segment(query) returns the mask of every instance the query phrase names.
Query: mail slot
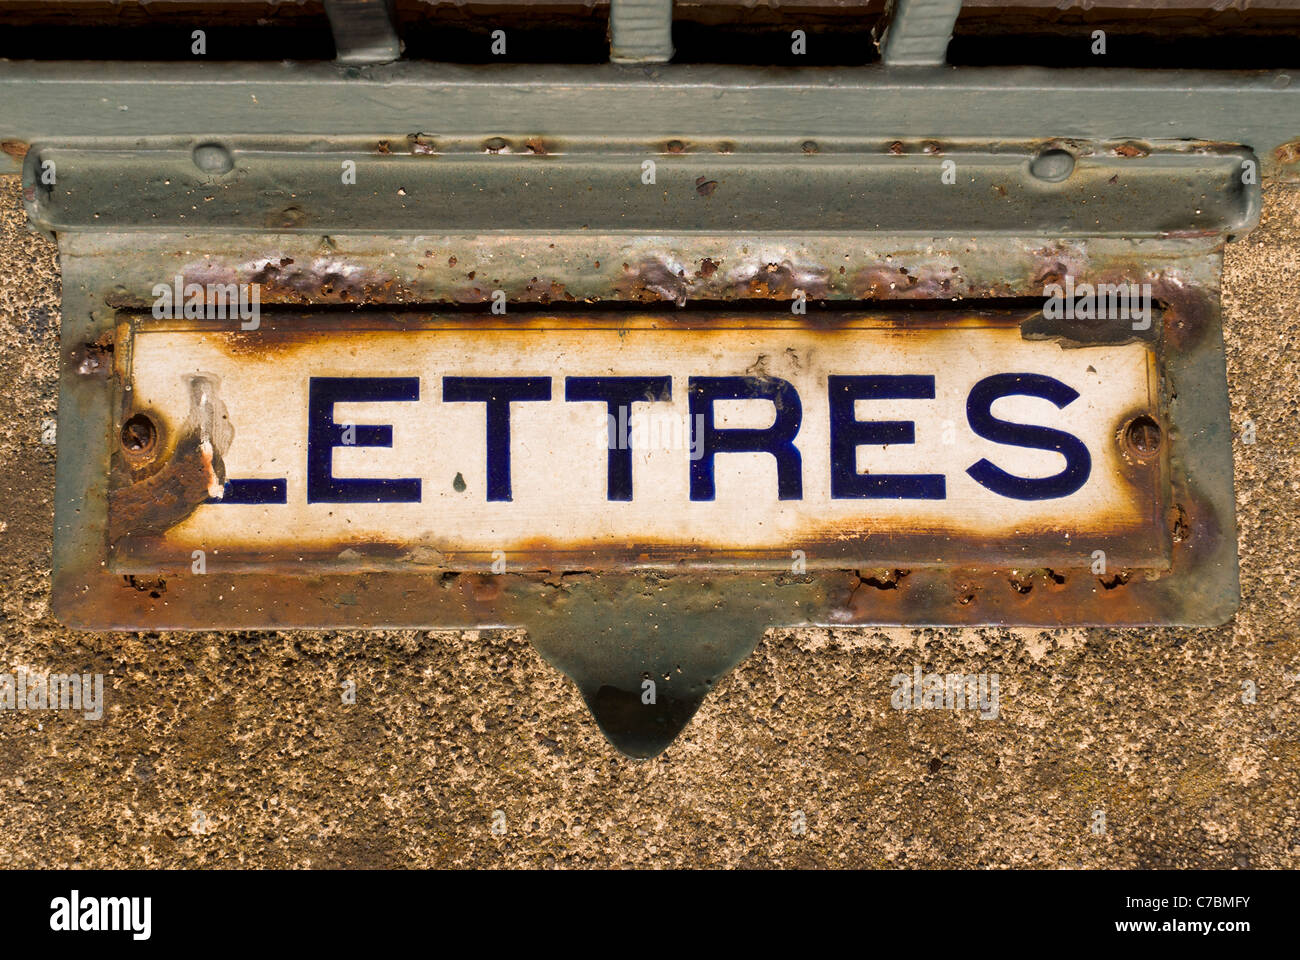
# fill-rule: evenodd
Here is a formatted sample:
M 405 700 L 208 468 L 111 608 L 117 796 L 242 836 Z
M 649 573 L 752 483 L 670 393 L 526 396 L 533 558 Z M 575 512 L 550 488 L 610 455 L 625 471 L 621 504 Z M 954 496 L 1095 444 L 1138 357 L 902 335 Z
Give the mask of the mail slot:
M 743 559 L 783 571 L 797 552 L 811 566 L 949 564 L 1002 552 L 1006 563 L 1077 567 L 1099 548 L 1119 567 L 1162 569 L 1169 561 L 1166 461 L 1158 439 L 1138 453 L 1127 440 L 1132 423 L 1162 421 L 1155 350 L 1145 341 L 1076 348 L 1021 336 L 1022 313 L 955 311 L 903 314 L 828 313 L 809 322 L 765 314 L 684 319 L 663 314 L 522 317 L 507 321 L 449 316 L 272 316 L 250 334 L 234 323 L 131 317 L 118 327 L 118 353 L 126 358 L 123 426 L 144 419 L 160 436 L 146 454 L 124 447 L 108 506 L 114 565 L 125 573 L 155 573 L 202 550 L 208 571 L 254 568 L 293 559 L 365 569 L 509 570 L 724 567 Z M 178 497 L 159 496 L 186 475 L 194 478 Z

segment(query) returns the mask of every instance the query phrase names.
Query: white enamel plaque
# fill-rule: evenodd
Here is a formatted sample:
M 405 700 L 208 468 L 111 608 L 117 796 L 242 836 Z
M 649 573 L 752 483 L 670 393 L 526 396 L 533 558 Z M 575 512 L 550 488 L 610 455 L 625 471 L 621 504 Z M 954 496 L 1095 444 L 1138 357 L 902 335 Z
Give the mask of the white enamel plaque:
M 502 555 L 515 565 L 568 556 L 577 566 L 761 558 L 888 558 L 933 564 L 1015 550 L 1078 555 L 1095 542 L 1123 540 L 1125 561 L 1158 564 L 1167 546 L 1150 532 L 1159 496 L 1159 470 L 1135 470 L 1120 442 L 1126 423 L 1158 409 L 1154 356 L 1148 344 L 1076 347 L 1051 340 L 1025 340 L 1016 322 L 973 315 L 929 322 L 923 317 L 669 319 L 628 314 L 598 318 L 331 319 L 323 330 L 309 317 L 278 318 L 253 331 L 200 322 L 133 320 L 129 337 L 130 407 L 158 421 L 163 445 L 172 445 L 197 424 L 219 463 L 210 499 L 165 532 L 119 544 L 119 557 L 183 556 L 193 548 L 251 564 L 265 557 L 476 566 Z

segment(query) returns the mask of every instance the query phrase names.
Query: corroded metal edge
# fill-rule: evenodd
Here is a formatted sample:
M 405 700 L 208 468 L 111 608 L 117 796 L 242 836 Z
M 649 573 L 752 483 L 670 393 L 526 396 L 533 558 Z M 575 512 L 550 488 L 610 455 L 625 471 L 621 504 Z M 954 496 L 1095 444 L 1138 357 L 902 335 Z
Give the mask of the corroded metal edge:
M 320 571 L 192 575 L 185 569 L 157 572 L 166 589 L 135 589 L 147 577 L 109 573 L 106 528 L 111 449 L 121 405 L 115 393 L 114 359 L 88 364 L 111 345 L 118 309 L 141 299 L 162 272 L 252 276 L 281 261 L 258 255 L 257 250 L 291 253 L 314 244 L 305 237 L 262 237 L 258 249 L 246 237 L 154 237 L 66 237 L 60 436 L 79 456 L 61 456 L 58 469 L 54 603 L 59 616 L 71 625 L 130 629 L 403 626 L 419 627 L 534 626 L 551 600 L 578 592 L 593 599 L 638 583 L 686 596 L 704 579 L 718 586 L 720 598 L 753 594 L 743 603 L 721 605 L 754 629 L 803 623 L 996 624 L 1213 624 L 1229 618 L 1237 599 L 1230 450 L 1218 298 L 1218 242 L 1209 238 L 1132 242 L 1099 240 L 1052 244 L 994 239 L 954 245 L 874 238 L 870 246 L 854 242 L 843 275 L 834 264 L 847 262 L 839 252 L 802 267 L 836 281 L 826 296 L 885 300 L 914 298 L 944 262 L 950 296 L 1031 296 L 1060 273 L 1151 282 L 1167 306 L 1160 345 L 1165 377 L 1163 388 L 1173 425 L 1170 454 L 1175 493 L 1173 569 L 1169 576 L 1104 582 L 1086 572 L 983 568 L 870 571 L 815 569 L 800 577 L 753 571 L 675 573 L 662 571 L 482 575 L 463 571 L 339 575 Z M 443 251 L 501 253 L 496 239 L 428 240 L 439 255 L 426 257 L 426 242 L 371 238 L 338 238 L 329 277 L 269 289 L 268 301 L 337 303 L 338 277 L 351 277 L 357 300 L 399 302 L 421 294 L 423 264 L 443 261 Z M 618 298 L 627 287 L 623 266 L 591 276 L 571 261 L 567 280 Z M 750 270 L 739 247 L 724 253 L 700 240 L 698 260 L 717 263 L 708 280 L 727 269 Z M 742 284 L 745 298 L 789 299 L 785 283 Z M 804 256 L 827 255 L 832 241 L 786 240 Z M 629 604 L 626 619 L 631 630 L 655 608 Z M 534 262 L 538 288 L 561 282 Z M 595 245 L 647 244 L 652 241 L 606 238 Z M 660 302 L 677 302 L 671 285 L 653 294 Z M 481 266 L 470 258 L 455 268 Z M 1061 335 L 1045 328 L 1037 336 Z

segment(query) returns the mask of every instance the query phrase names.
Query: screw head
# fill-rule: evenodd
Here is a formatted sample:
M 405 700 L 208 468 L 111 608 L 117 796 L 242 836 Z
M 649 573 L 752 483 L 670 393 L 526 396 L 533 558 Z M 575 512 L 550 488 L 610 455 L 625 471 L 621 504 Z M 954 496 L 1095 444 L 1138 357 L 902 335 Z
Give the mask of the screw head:
M 1129 451 L 1139 459 L 1147 459 L 1159 451 L 1162 440 L 1162 431 L 1155 419 L 1148 415 L 1143 414 L 1133 419 L 1125 429 L 1124 440 Z
M 218 143 L 205 143 L 195 147 L 192 156 L 193 161 L 197 167 L 205 173 L 213 175 L 221 175 L 229 172 L 234 166 L 233 158 L 228 150 L 222 145 Z
M 1030 163 L 1029 170 L 1034 177 L 1049 182 L 1059 182 L 1068 178 L 1074 169 L 1075 159 L 1069 152 L 1061 149 L 1049 149 L 1038 154 Z

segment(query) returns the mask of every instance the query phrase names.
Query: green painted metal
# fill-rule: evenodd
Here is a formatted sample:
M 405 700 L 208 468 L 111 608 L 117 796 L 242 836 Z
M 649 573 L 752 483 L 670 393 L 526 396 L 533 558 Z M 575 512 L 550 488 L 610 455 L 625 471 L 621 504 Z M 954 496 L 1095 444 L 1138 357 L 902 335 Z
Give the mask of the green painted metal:
M 384 63 L 400 59 L 402 46 L 395 27 L 395 0 L 323 0 L 334 38 L 339 62 L 353 64 Z
M 725 67 L 532 66 L 512 65 L 469 67 L 406 62 L 370 67 L 318 64 L 198 63 L 152 64 L 0 62 L 0 141 L 70 145 L 106 137 L 198 137 L 315 136 L 324 144 L 332 137 L 406 135 L 579 139 L 729 143 L 747 149 L 815 141 L 894 140 L 1184 140 L 1245 145 L 1256 152 L 1266 166 L 1294 162 L 1293 151 L 1277 157 L 1278 148 L 1300 139 L 1300 83 L 1285 72 L 1217 73 L 1209 71 L 1055 70 L 1032 68 L 808 68 L 789 70 Z
M 197 145 L 172 141 L 98 142 L 92 147 L 34 145 L 28 154 L 25 180 L 30 220 L 47 231 L 157 228 L 244 231 L 251 223 L 285 232 L 333 233 L 384 229 L 396 233 L 583 232 L 636 234 L 741 232 L 749 237 L 770 234 L 975 234 L 1144 237 L 1196 233 L 1241 233 L 1253 227 L 1259 211 L 1259 182 L 1242 182 L 1258 163 L 1248 150 L 1126 143 L 879 144 L 838 149 L 836 142 L 794 145 L 784 152 L 673 151 L 660 142 L 609 147 L 544 140 L 450 141 L 393 137 L 382 141 L 335 139 L 327 146 L 227 140 Z M 1055 160 L 1067 166 L 1059 180 L 1044 169 Z M 40 171 L 48 165 L 56 171 L 56 183 L 44 183 Z
M 1031 240 L 1013 237 L 954 241 L 901 237 L 660 237 L 606 235 L 557 237 L 532 253 L 516 236 L 424 236 L 136 231 L 61 233 L 65 307 L 63 335 L 54 572 L 56 613 L 68 624 L 97 628 L 524 627 L 542 654 L 574 678 L 612 742 L 633 755 L 652 755 L 668 743 L 718 678 L 749 651 L 766 628 L 802 625 L 1015 623 L 1044 625 L 1213 624 L 1230 617 L 1238 597 L 1227 398 L 1217 292 L 1221 238 Z M 200 577 L 184 566 L 129 574 L 117 568 L 105 544 L 107 491 L 123 405 L 113 352 L 104 351 L 122 311 L 146 307 L 160 276 L 243 281 L 260 276 L 270 303 L 399 303 L 474 296 L 464 277 L 472 271 L 501 279 L 513 291 L 673 302 L 685 288 L 693 295 L 743 296 L 771 277 L 770 296 L 789 297 L 785 285 L 823 278 L 826 293 L 847 298 L 934 298 L 938 289 L 957 297 L 1037 295 L 1051 272 L 1155 283 L 1170 305 L 1158 330 L 1176 510 L 1173 567 L 1166 576 L 1103 586 L 1080 551 L 1078 569 L 1059 569 L 1062 582 L 995 563 L 954 568 L 917 566 L 889 585 L 887 573 L 811 563 L 804 575 L 757 569 L 510 573 L 342 572 L 292 565 L 270 572 L 223 571 L 218 562 Z M 1092 343 L 1098 336 L 1090 324 L 1044 326 L 1040 321 L 1022 328 L 1026 335 Z M 655 678 L 659 695 L 655 705 L 641 703 L 642 683 Z
M 663 63 L 671 59 L 673 53 L 672 34 L 673 0 L 610 0 L 611 61 L 618 63 Z
M 961 0 L 888 0 L 884 17 L 884 25 L 879 42 L 884 62 L 891 66 L 929 66 L 942 64 L 962 5 Z

